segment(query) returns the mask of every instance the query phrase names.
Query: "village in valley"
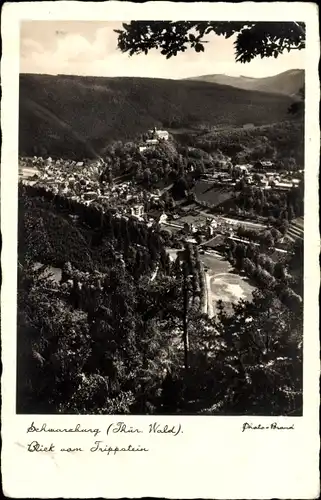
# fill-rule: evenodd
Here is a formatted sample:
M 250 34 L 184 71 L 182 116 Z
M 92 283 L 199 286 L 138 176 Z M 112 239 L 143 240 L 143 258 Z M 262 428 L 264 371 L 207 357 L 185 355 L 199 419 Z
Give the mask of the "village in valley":
M 37 157 L 30 158 L 22 157 L 19 161 L 20 176 L 24 184 L 41 188 L 87 206 L 97 206 L 101 210 L 112 208 L 116 218 L 135 218 L 149 227 L 154 226 L 165 232 L 168 245 L 167 252 L 173 261 L 187 243 L 197 246 L 204 264 L 203 270 L 208 276 L 207 283 L 208 311 L 214 311 L 216 301 L 225 299 L 228 303 L 241 298 L 250 299 L 253 287 L 242 278 L 234 274 L 232 278 L 228 274 L 231 270 L 231 265 L 225 260 L 227 247 L 231 242 L 261 246 L 260 237 L 264 240 L 264 235 L 268 234 L 272 227 L 267 218 L 247 217 L 239 210 L 238 215 L 233 214 L 197 201 L 196 196 L 186 193 L 186 198 L 177 202 L 173 201 L 169 209 L 163 199 L 168 198 L 168 186 L 162 189 L 152 188 L 143 188 L 131 180 L 114 179 L 101 180 L 106 164 L 103 159 L 77 161 Z M 219 160 L 219 164 L 200 176 L 199 183 L 206 186 L 206 190 L 236 190 L 240 182 L 263 191 L 287 192 L 298 187 L 303 178 L 304 170 L 288 171 L 273 171 L 273 161 L 257 161 L 252 164 L 233 164 L 230 157 Z M 276 255 L 288 254 L 289 241 L 303 241 L 303 219 L 299 219 L 289 226 L 284 234 L 278 234 L 277 240 L 270 245 Z M 147 150 L 151 151 L 164 142 L 173 140 L 168 131 L 155 128 L 146 133 L 144 141 L 138 142 L 137 149 L 141 155 Z M 220 286 L 221 295 L 217 295 L 216 281 L 226 286 Z M 226 284 L 221 276 L 223 268 L 226 275 Z M 216 278 L 218 268 L 220 277 Z M 250 231 L 250 237 L 245 231 Z

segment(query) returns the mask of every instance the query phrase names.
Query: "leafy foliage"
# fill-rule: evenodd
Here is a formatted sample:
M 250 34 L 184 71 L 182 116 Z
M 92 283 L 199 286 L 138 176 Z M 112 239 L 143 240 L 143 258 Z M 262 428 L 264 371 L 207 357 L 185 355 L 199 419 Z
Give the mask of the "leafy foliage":
M 255 293 L 253 304 L 240 304 L 236 306 L 234 316 L 227 316 L 222 309 L 219 315 L 218 330 L 224 338 L 225 351 L 222 358 L 224 373 L 230 373 L 231 381 L 227 405 L 232 413 L 255 414 L 283 414 L 286 407 L 285 414 L 295 413 L 302 408 L 302 327 L 303 313 L 302 309 L 293 313 L 279 304 L 273 293 L 265 291 Z M 252 403 L 249 411 L 249 399 Z
M 18 378 L 17 409 L 19 413 L 65 413 L 102 414 L 191 412 L 218 414 L 265 414 L 287 414 L 300 411 L 302 392 L 302 367 L 301 350 L 302 308 L 297 305 L 296 296 L 286 279 L 282 266 L 273 265 L 265 256 L 235 246 L 235 255 L 240 265 L 261 277 L 273 272 L 275 281 L 285 285 L 266 295 L 267 285 L 264 286 L 264 296 L 258 292 L 252 305 L 242 302 L 236 307 L 234 316 L 226 316 L 223 309 L 214 322 L 201 313 L 205 296 L 205 284 L 199 255 L 192 245 L 186 245 L 183 267 L 178 259 L 171 264 L 162 252 L 162 240 L 152 233 L 136 235 L 134 228 L 113 227 L 112 218 L 107 218 L 103 226 L 108 236 L 110 247 L 105 261 L 100 261 L 88 234 L 84 237 L 81 223 L 75 227 L 67 224 L 63 216 L 64 204 L 62 197 L 51 200 L 49 195 L 35 189 L 20 189 L 20 199 L 24 223 L 20 223 L 19 230 L 25 253 L 18 267 Z M 47 256 L 49 262 L 58 250 L 62 234 L 56 223 L 54 234 L 46 224 L 45 211 L 62 221 L 65 258 L 72 261 L 63 265 L 61 282 L 57 282 L 46 272 L 46 266 L 35 267 L 33 259 Z M 183 322 L 183 292 L 185 286 L 188 298 L 187 325 L 189 336 L 189 372 L 183 370 L 182 328 Z M 73 251 L 74 239 L 70 237 L 75 230 L 80 242 L 90 253 L 96 271 L 90 270 Z M 135 240 L 151 252 L 159 267 L 155 280 L 151 278 L 151 267 L 138 256 Z M 94 228 L 101 219 L 87 207 L 77 214 Z M 297 246 L 288 266 L 293 270 L 301 263 L 303 249 Z M 34 237 L 40 208 L 43 222 Z M 81 210 L 69 200 L 68 211 Z M 131 242 L 126 253 L 121 241 Z M 52 253 L 44 253 L 49 239 Z M 284 305 L 276 296 L 277 291 Z M 253 322 L 248 326 L 249 316 Z
M 304 115 L 304 111 L 305 107 L 304 105 L 305 99 L 305 88 L 304 86 L 300 88 L 299 93 L 299 100 L 292 103 L 288 110 L 290 114 L 297 115 Z
M 210 154 L 216 153 L 219 149 L 223 154 L 230 156 L 238 163 L 245 163 L 258 160 L 272 160 L 277 170 L 281 170 L 286 167 L 290 158 L 294 158 L 298 167 L 304 165 L 304 127 L 301 115 L 295 113 L 296 121 L 287 121 L 254 127 L 250 129 L 235 128 L 219 129 L 210 129 L 195 133 L 187 133 L 174 136 L 184 144 L 198 148 L 203 150 Z
M 253 211 L 259 215 L 266 217 L 273 217 L 280 228 L 284 220 L 291 220 L 296 217 L 304 215 L 304 191 L 303 180 L 298 187 L 294 187 L 285 193 L 272 190 L 268 190 L 264 191 L 258 188 L 246 185 L 241 186 L 241 190 L 235 200 L 234 199 L 236 206 L 242 210 Z
M 256 293 L 252 304 L 242 302 L 235 307 L 234 315 L 228 317 L 222 308 L 217 318 L 213 322 L 190 306 L 188 316 L 190 367 L 188 373 L 182 370 L 182 354 L 180 328 L 182 311 L 180 280 L 168 276 L 154 282 L 147 281 L 145 276 L 134 286 L 133 280 L 120 266 L 115 266 L 107 273 L 100 275 L 101 285 L 84 274 L 79 276 L 85 292 L 81 301 L 75 304 L 73 291 L 64 284 L 55 285 L 42 277 L 42 270 L 35 272 L 30 261 L 19 267 L 18 320 L 18 378 L 17 409 L 19 413 L 65 413 L 102 414 L 147 413 L 185 413 L 277 415 L 301 414 L 302 410 L 302 311 L 291 311 L 277 300 L 273 293 Z M 76 287 L 78 273 L 70 269 Z
M 271 291 L 286 306 L 292 311 L 296 313 L 302 310 L 302 297 L 298 294 L 303 292 L 299 281 L 303 281 L 302 264 L 302 260 L 298 259 L 293 267 L 293 257 L 289 258 L 284 258 L 283 261 L 276 262 L 268 255 L 272 250 L 270 244 L 274 244 L 273 238 L 271 233 L 272 242 L 266 241 L 268 248 L 264 252 L 264 248 L 256 246 L 252 243 L 246 244 L 231 240 L 227 242 L 226 253 L 230 261 L 239 272 L 244 272 L 258 287 L 264 291 Z M 291 272 L 295 271 L 296 277 L 294 280 L 287 270 L 291 266 Z M 293 284 L 298 293 L 291 288 Z

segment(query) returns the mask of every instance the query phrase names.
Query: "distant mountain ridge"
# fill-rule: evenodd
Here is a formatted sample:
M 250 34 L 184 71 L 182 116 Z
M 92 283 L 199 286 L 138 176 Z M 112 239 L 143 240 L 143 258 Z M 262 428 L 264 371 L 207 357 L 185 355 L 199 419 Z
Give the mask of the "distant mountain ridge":
M 200 81 L 209 83 L 213 83 L 230 86 L 246 90 L 283 94 L 293 97 L 298 95 L 299 89 L 304 86 L 305 71 L 301 69 L 292 69 L 273 76 L 261 78 L 250 77 L 242 76 L 236 77 L 220 74 L 206 75 L 188 78 L 189 81 Z
M 81 76 L 20 74 L 19 112 L 19 154 L 54 155 L 73 157 L 90 157 L 102 154 L 108 142 L 115 140 L 131 140 L 155 126 L 162 128 L 177 129 L 181 127 L 193 128 L 203 126 L 241 127 L 246 124 L 262 125 L 289 119 L 288 108 L 294 101 L 291 97 L 263 92 L 247 91 L 229 86 L 198 81 L 119 77 L 114 78 Z

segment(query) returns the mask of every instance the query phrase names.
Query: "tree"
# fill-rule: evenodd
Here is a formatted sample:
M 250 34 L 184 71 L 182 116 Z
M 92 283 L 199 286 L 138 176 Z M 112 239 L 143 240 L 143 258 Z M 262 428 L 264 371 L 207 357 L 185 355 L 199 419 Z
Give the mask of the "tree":
M 252 277 L 254 273 L 255 269 L 255 265 L 249 258 L 245 258 L 243 264 L 244 270 L 247 275 L 247 276 Z
M 254 256 L 257 254 L 257 250 L 256 246 L 252 243 L 251 243 L 247 246 L 246 251 L 246 255 L 248 259 L 253 260 L 254 260 Z
M 289 113 L 292 114 L 297 115 L 304 111 L 305 90 L 305 88 L 303 87 L 301 87 L 298 94 L 299 100 L 298 100 L 291 104 L 288 110 Z
M 213 33 L 229 38 L 236 34 L 235 49 L 236 61 L 244 63 L 249 62 L 257 56 L 264 57 L 277 57 L 285 51 L 305 49 L 305 24 L 293 22 L 185 22 L 157 21 L 152 22 L 134 21 L 128 24 L 123 23 L 123 30 L 115 30 L 118 35 L 118 48 L 123 52 L 127 52 L 131 55 L 142 53 L 147 54 L 152 49 L 158 49 L 167 59 L 191 48 L 198 52 L 204 52 L 204 46 L 207 42 L 206 35 Z
M 218 316 L 216 324 L 217 333 L 216 338 L 224 337 L 225 350 L 221 348 L 213 362 L 217 371 L 217 376 L 224 380 L 225 390 L 225 414 L 266 414 L 268 408 L 268 414 L 286 415 L 292 412 L 300 412 L 302 403 L 302 311 L 298 308 L 293 312 L 286 308 L 276 299 L 273 291 L 263 290 L 253 292 L 253 303 L 241 303 L 235 306 L 233 315 L 228 315 L 223 311 Z
M 273 237 L 275 242 L 278 242 L 282 237 L 282 233 L 279 231 L 274 227 L 272 227 L 270 232 L 271 232 L 272 237 Z
M 238 243 L 236 246 L 235 252 L 236 262 L 236 267 L 240 270 L 242 270 L 243 266 L 243 259 L 245 258 L 246 252 L 246 248 L 244 244 L 242 243 Z
M 295 213 L 293 207 L 293 206 L 294 205 L 290 204 L 289 203 L 287 211 L 288 215 L 288 220 L 291 221 L 294 217 L 295 219 Z
M 297 168 L 296 162 L 295 158 L 291 157 L 290 157 L 287 162 L 287 166 L 288 170 L 293 171 L 295 171 Z
M 143 177 L 143 181 L 148 185 L 150 185 L 152 176 L 151 171 L 148 167 L 145 171 L 144 169 Z
M 302 306 L 302 298 L 292 290 L 291 289 L 287 287 L 283 292 L 281 295 L 281 299 L 284 304 L 290 309 L 295 312 L 299 311 Z
M 277 262 L 275 265 L 274 270 L 274 277 L 279 280 L 284 280 L 286 276 L 284 266 L 282 263 Z
M 180 198 L 184 197 L 186 192 L 188 188 L 188 185 L 185 177 L 182 177 L 178 179 L 178 181 L 174 184 L 173 189 L 173 194 Z

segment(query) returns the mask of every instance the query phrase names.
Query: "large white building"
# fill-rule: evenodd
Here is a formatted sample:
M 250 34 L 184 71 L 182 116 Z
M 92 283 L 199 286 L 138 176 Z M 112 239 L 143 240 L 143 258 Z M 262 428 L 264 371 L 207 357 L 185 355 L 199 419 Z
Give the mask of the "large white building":
M 169 138 L 169 134 L 167 131 L 163 130 L 158 130 L 155 126 L 153 130 L 149 130 L 149 134 L 155 139 L 161 140 L 159 139 L 168 140 Z
M 148 138 L 146 138 L 144 142 L 140 144 L 138 148 L 139 152 L 142 152 L 149 148 L 157 145 L 161 141 L 167 141 L 169 138 L 169 134 L 167 131 L 163 130 L 158 130 L 155 126 L 154 129 L 148 131 Z
M 169 136 L 169 133 L 167 131 L 161 130 L 157 130 L 156 133 L 157 137 L 160 139 L 168 140 Z
M 136 205 L 132 207 L 130 207 L 130 211 L 131 215 L 137 217 L 141 217 L 143 215 L 144 211 L 144 206 L 142 205 Z
M 243 165 L 239 164 L 234 166 L 235 170 L 236 170 L 242 173 L 247 174 L 248 174 L 249 170 L 249 165 Z

